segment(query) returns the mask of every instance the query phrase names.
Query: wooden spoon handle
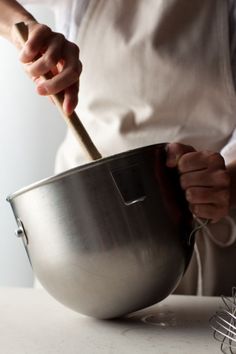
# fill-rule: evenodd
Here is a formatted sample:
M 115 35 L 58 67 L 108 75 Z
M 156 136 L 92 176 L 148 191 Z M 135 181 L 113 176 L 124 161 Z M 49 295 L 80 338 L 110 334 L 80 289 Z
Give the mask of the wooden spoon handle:
M 90 160 L 96 160 L 102 157 L 100 153 L 95 146 L 83 125 L 80 120 L 75 111 L 70 115 L 65 114 L 62 104 L 63 104 L 63 92 L 58 94 L 51 95 L 51 97 L 59 111 L 65 120 L 69 127 L 73 130 L 81 145 L 84 149 Z M 14 25 L 17 34 L 22 45 L 24 45 L 28 38 L 28 27 L 23 21 Z M 50 72 L 42 76 L 45 80 L 52 78 L 53 74 Z

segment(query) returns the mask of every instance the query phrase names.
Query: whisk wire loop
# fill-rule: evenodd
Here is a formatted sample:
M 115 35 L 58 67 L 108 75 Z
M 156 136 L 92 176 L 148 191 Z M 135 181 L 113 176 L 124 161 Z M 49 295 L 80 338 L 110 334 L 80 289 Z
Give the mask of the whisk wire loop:
M 233 287 L 232 292 L 232 298 L 227 297 L 223 296 L 221 297 L 223 302 L 224 306 L 221 310 L 216 312 L 214 316 L 210 320 L 210 324 L 214 332 L 214 337 L 217 341 L 221 342 L 221 349 L 222 353 L 227 354 L 236 354 L 236 287 Z

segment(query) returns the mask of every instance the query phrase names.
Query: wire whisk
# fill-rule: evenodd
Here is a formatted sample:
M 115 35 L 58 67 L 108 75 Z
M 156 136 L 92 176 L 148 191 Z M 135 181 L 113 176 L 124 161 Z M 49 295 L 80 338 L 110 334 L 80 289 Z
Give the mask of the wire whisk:
M 214 316 L 210 320 L 210 324 L 214 332 L 214 337 L 217 341 L 221 342 L 221 346 L 220 346 L 222 353 L 227 354 L 236 354 L 236 287 L 233 287 L 232 292 L 232 298 L 222 296 L 222 300 L 225 306 L 223 308 L 216 312 Z

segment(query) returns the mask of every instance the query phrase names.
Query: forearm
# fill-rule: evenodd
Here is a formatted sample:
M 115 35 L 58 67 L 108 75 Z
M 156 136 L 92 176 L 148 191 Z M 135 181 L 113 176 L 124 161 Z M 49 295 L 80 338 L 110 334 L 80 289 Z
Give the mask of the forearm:
M 227 166 L 227 169 L 230 176 L 231 181 L 230 190 L 230 204 L 231 208 L 235 208 L 236 206 L 236 161 L 235 161 L 231 163 Z
M 34 20 L 34 17 L 22 6 L 16 1 L 14 0 L 0 0 L 0 36 L 2 36 L 11 41 L 11 35 L 12 27 L 15 23 L 20 22 L 22 21 L 27 22 L 31 20 Z

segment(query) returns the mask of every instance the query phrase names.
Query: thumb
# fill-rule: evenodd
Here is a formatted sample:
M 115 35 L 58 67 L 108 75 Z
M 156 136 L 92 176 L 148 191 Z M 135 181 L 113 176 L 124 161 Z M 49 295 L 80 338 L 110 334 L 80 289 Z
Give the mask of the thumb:
M 167 158 L 166 163 L 167 167 L 173 168 L 178 166 L 178 163 L 182 155 L 183 155 L 190 152 L 194 152 L 196 150 L 191 146 L 178 143 L 171 143 L 167 145 Z

